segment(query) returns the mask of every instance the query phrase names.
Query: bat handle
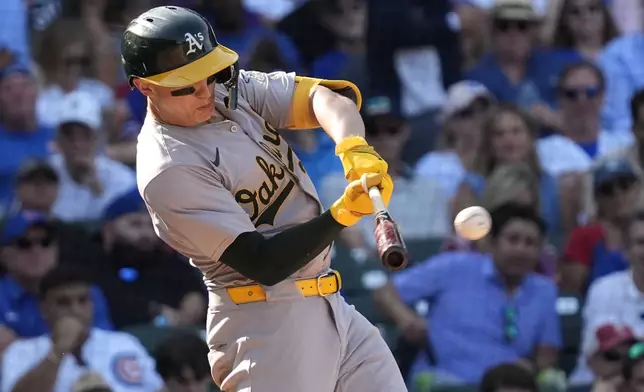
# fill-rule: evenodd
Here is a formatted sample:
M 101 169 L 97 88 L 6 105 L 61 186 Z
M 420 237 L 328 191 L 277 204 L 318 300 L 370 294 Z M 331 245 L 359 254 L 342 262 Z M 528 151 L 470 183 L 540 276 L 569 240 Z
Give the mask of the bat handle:
M 386 207 L 384 201 L 382 200 L 382 196 L 380 190 L 377 186 L 369 187 L 367 186 L 366 179 L 367 179 L 366 175 L 362 175 L 361 180 L 363 189 L 367 192 L 374 208 L 374 214 L 382 211 L 386 211 Z

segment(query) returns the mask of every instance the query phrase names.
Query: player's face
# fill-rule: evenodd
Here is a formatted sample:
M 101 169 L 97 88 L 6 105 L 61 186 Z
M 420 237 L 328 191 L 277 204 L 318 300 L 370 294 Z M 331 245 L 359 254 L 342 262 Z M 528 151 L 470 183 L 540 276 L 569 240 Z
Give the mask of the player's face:
M 522 277 L 536 267 L 542 247 L 542 239 L 538 228 L 533 222 L 517 219 L 508 222 L 500 231 L 496 239 L 494 255 L 495 261 L 498 268 L 503 274 L 509 277 L 518 278 Z
M 214 97 L 214 91 L 215 87 L 214 78 L 210 77 L 193 85 L 181 88 L 170 88 L 153 85 L 139 79 L 135 79 L 135 84 L 142 94 L 149 98 L 150 109 L 158 120 L 169 124 L 186 127 L 190 127 L 198 125 L 207 121 L 215 114 Z

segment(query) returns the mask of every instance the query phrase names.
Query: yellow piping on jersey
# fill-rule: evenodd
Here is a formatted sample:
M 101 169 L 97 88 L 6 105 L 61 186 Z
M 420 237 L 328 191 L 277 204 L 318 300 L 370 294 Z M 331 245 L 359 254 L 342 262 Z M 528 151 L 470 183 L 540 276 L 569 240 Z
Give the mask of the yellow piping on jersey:
M 296 85 L 290 110 L 289 129 L 309 129 L 316 128 L 320 126 L 312 110 L 310 102 L 310 94 L 312 89 L 318 85 L 322 85 L 339 94 L 347 97 L 353 100 L 358 108 L 361 109 L 362 99 L 361 93 L 356 85 L 349 81 L 337 80 L 328 80 L 295 76 Z

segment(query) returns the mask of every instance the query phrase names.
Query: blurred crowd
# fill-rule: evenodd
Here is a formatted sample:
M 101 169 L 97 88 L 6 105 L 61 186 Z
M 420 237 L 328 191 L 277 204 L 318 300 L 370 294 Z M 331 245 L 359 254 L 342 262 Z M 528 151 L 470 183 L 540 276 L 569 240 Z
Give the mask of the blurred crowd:
M 396 187 L 389 207 L 413 257 L 409 268 L 394 274 L 378 265 L 371 219 L 343 231 L 334 248 L 332 266 L 343 274 L 343 296 L 382 331 L 412 392 L 447 390 L 494 392 L 580 391 L 644 392 L 644 158 L 644 1 L 634 0 L 175 0 L 173 4 L 194 8 L 211 22 L 219 41 L 239 53 L 241 68 L 266 72 L 286 71 L 320 78 L 351 80 L 361 88 L 367 139 L 387 162 Z M 202 392 L 213 390 L 203 333 L 207 309 L 205 288 L 197 270 L 157 238 L 136 186 L 135 160 L 137 136 L 146 113 L 146 98 L 129 87 L 119 63 L 121 34 L 130 19 L 161 2 L 157 0 L 0 0 L 0 392 L 87 392 L 91 391 Z M 347 185 L 332 141 L 319 129 L 308 131 L 281 131 L 305 166 L 325 206 L 334 201 Z M 471 204 L 486 207 L 494 219 L 489 236 L 470 242 L 453 234 L 452 218 Z

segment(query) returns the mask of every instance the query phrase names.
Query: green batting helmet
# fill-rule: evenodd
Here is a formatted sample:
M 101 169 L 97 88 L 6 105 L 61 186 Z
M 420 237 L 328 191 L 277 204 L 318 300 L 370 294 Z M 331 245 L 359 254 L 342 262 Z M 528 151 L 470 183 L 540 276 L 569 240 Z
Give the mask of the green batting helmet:
M 229 94 L 226 104 L 230 108 L 235 108 L 237 97 L 237 83 L 239 74 L 238 53 L 218 43 L 211 25 L 204 17 L 189 9 L 175 6 L 163 6 L 151 9 L 134 19 L 126 28 L 121 45 L 121 58 L 129 83 L 133 87 L 133 78 L 139 78 L 156 85 L 172 88 L 186 87 L 215 75 L 215 83 L 223 84 L 227 89 Z

